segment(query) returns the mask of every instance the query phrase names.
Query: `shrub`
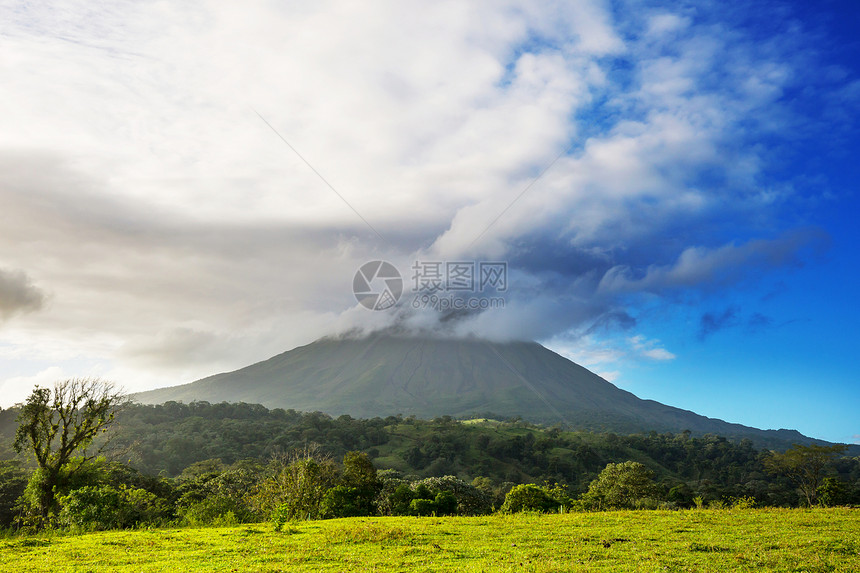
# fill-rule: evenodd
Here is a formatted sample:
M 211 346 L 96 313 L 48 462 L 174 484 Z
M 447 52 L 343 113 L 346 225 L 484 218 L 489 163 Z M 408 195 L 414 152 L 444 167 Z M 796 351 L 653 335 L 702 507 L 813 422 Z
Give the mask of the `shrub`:
M 24 492 L 27 485 L 27 474 L 21 467 L 20 461 L 0 461 L 0 528 L 11 527 L 15 514 L 16 501 Z
M 836 478 L 831 477 L 827 477 L 822 480 L 822 484 L 818 487 L 817 492 L 818 503 L 824 507 L 830 507 L 843 504 L 847 498 L 847 488 L 845 483 Z
M 453 495 L 456 501 L 456 508 L 450 512 L 446 510 L 446 514 L 473 515 L 482 515 L 490 512 L 492 508 L 492 498 L 476 487 L 454 476 L 432 477 L 421 480 L 417 487 L 424 486 L 433 493 L 448 492 Z
M 597 479 L 592 481 L 587 492 L 581 497 L 587 507 L 598 510 L 609 509 L 633 509 L 640 508 L 646 505 L 656 505 L 657 487 L 653 479 L 654 473 L 639 462 L 628 461 L 620 464 L 609 463 L 599 475 Z
M 304 451 L 293 457 L 291 462 L 280 469 L 277 474 L 261 483 L 252 501 L 258 511 L 269 511 L 272 519 L 276 524 L 299 519 L 316 519 L 321 517 L 321 504 L 326 492 L 336 485 L 338 475 L 336 466 L 329 458 L 323 457 L 312 451 Z
M 744 496 L 740 497 L 731 498 L 731 508 L 734 510 L 742 510 L 751 509 L 755 508 L 757 503 L 755 498 L 751 496 Z
M 81 486 L 57 498 L 61 508 L 57 519 L 61 526 L 82 530 L 101 530 L 117 528 L 127 528 L 144 524 L 161 525 L 166 521 L 170 513 L 170 509 L 166 501 L 148 491 L 138 488 L 123 486 L 117 489 L 111 486 Z
M 110 486 L 84 486 L 57 498 L 61 508 L 59 515 L 59 524 L 73 529 L 90 530 L 104 530 L 123 526 L 124 514 L 129 512 L 120 495 L 119 491 Z
M 457 499 L 454 494 L 448 491 L 438 492 L 434 500 L 435 510 L 436 515 L 453 515 L 457 513 L 458 504 Z
M 234 525 L 254 521 L 254 516 L 242 502 L 230 496 L 222 495 L 213 495 L 202 500 L 181 505 L 177 509 L 177 515 L 181 524 L 192 526 L 219 526 Z
M 503 513 L 516 513 L 526 511 L 537 511 L 544 512 L 557 509 L 559 506 L 558 502 L 546 491 L 542 488 L 534 484 L 521 484 L 513 487 L 508 493 L 500 510 Z
M 410 515 L 421 516 L 428 516 L 434 514 L 437 508 L 434 500 L 428 499 L 414 499 L 410 502 L 409 509 Z
M 168 502 L 150 491 L 140 488 L 121 485 L 119 491 L 125 512 L 122 525 L 128 527 L 138 525 L 162 525 L 168 521 L 172 510 Z
M 363 516 L 368 514 L 362 503 L 361 493 L 358 488 L 343 486 L 337 486 L 328 490 L 322 498 L 320 513 L 322 518 L 335 518 Z
M 388 499 L 389 500 L 388 507 L 389 505 L 391 515 L 408 515 L 410 511 L 410 504 L 415 497 L 415 493 L 408 483 L 400 483 L 390 495 Z

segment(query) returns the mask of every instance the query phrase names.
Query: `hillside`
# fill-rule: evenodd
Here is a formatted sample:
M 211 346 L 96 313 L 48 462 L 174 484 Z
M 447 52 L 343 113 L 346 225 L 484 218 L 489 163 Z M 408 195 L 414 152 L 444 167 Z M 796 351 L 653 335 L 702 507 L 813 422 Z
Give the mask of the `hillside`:
M 136 401 L 152 404 L 170 401 L 248 402 L 271 407 L 367 418 L 400 414 L 426 418 L 439 416 L 468 417 L 489 413 L 498 418 L 521 417 L 529 421 L 552 424 L 560 423 L 571 428 L 624 433 L 654 431 L 706 433 L 749 438 L 760 445 L 810 441 L 797 432 L 788 430 L 761 430 L 706 417 L 649 400 L 643 400 L 619 388 L 573 362 L 533 342 L 494 343 L 478 340 L 455 340 L 378 336 L 361 339 L 322 339 L 236 371 L 214 375 L 188 384 L 135 394 Z

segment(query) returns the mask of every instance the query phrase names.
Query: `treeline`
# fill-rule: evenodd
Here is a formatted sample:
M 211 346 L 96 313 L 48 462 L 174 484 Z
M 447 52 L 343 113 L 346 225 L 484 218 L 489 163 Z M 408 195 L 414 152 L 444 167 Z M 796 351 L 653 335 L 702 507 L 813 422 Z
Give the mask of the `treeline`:
M 651 506 L 683 508 L 742 500 L 759 505 L 860 504 L 860 458 L 827 454 L 814 483 L 801 483 L 787 453 L 757 450 L 748 439 L 737 442 L 713 435 L 667 434 L 616 435 L 568 431 L 560 427 L 538 427 L 516 419 L 503 422 L 488 420 L 457 421 L 446 417 L 428 421 L 394 416 L 364 420 L 266 408 L 257 404 L 168 403 L 161 405 L 130 405 L 121 410 L 107 435 L 103 458 L 77 474 L 58 491 L 52 517 L 64 526 L 122 527 L 143 523 L 227 523 L 267 519 L 295 495 L 273 494 L 298 467 L 327 477 L 298 499 L 313 498 L 316 510 L 280 511 L 282 516 L 326 517 L 359 511 L 365 514 L 483 513 L 501 509 L 512 490 L 543 507 L 584 507 L 592 487 L 611 464 L 637 463 L 650 475 L 646 498 Z M 33 506 L 33 469 L 24 455 L 15 459 L 11 445 L 17 410 L 0 410 L 0 465 L 0 526 L 26 522 L 28 502 Z M 369 482 L 356 482 L 361 465 Z M 811 446 L 796 451 L 804 455 L 819 451 Z

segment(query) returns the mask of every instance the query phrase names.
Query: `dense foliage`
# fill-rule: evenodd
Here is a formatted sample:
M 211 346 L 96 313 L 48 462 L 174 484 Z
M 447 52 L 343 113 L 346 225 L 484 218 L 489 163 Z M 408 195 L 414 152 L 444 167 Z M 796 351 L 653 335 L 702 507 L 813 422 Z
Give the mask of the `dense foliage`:
M 364 420 L 266 408 L 247 404 L 199 404 L 130 405 L 118 414 L 103 458 L 92 460 L 71 459 L 75 472 L 55 488 L 57 503 L 50 513 L 50 524 L 71 529 L 100 529 L 169 523 L 192 525 L 245 523 L 273 519 L 280 527 L 295 519 L 385 515 L 478 515 L 500 510 L 505 512 L 736 505 L 787 506 L 860 504 L 860 459 L 804 445 L 780 453 L 755 449 L 750 441 L 735 442 L 714 435 L 668 434 L 615 435 L 567 431 L 560 427 L 542 428 L 519 421 L 416 419 L 397 416 Z M 8 527 L 38 504 L 39 466 L 20 456 L 0 463 L 0 525 Z M 17 411 L 0 411 L 0 453 L 11 459 L 15 452 L 3 448 L 14 440 Z M 797 480 L 804 468 L 810 468 L 814 480 Z

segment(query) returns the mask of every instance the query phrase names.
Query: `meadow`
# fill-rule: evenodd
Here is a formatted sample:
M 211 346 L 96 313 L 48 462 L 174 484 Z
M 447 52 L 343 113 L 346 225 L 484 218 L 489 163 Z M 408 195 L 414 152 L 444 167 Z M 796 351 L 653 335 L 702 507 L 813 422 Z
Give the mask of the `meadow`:
M 269 523 L 217 528 L 174 528 L 68 534 L 53 533 L 0 539 L 0 570 L 19 573 L 77 571 L 102 572 L 219 571 L 266 572 L 291 571 L 507 571 L 530 572 L 593 571 L 774 571 L 801 572 L 860 571 L 860 511 L 842 508 L 823 509 L 785 509 L 646 511 L 621 511 L 590 513 L 497 515 L 477 517 L 376 517 L 294 522 L 278 533 Z

